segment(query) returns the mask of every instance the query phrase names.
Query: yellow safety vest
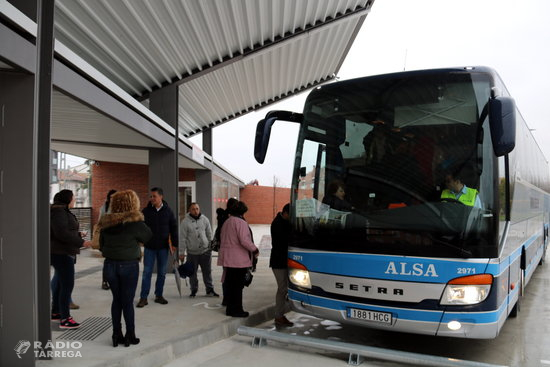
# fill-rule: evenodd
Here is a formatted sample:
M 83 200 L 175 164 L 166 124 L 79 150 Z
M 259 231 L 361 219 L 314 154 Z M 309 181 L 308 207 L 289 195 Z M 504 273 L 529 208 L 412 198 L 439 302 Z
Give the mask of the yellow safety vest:
M 453 193 L 448 189 L 444 189 L 441 194 L 441 199 L 448 198 L 457 200 L 465 205 L 470 206 L 474 206 L 475 202 L 478 192 L 477 190 L 467 187 L 466 188 L 466 193 L 462 193 L 457 199 L 456 195 Z

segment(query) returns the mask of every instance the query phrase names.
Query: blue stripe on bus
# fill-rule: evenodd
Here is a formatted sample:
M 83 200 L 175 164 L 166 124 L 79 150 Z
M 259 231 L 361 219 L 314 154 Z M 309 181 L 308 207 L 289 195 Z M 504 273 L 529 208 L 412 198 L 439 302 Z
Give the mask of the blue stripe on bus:
M 309 271 L 354 277 L 430 283 L 445 283 L 452 279 L 463 276 L 484 273 L 492 274 L 497 277 L 507 270 L 509 266 L 521 256 L 522 247 L 529 248 L 541 234 L 537 234 L 530 237 L 509 256 L 497 264 L 489 263 L 489 259 L 476 259 L 484 262 L 475 262 L 469 259 L 445 259 L 384 255 L 329 252 L 308 252 L 296 250 L 289 250 L 289 258 L 303 264 Z
M 487 262 L 479 262 L 475 263 L 465 260 L 443 259 L 433 259 L 413 257 L 368 254 L 305 252 L 289 250 L 289 258 L 299 262 L 305 266 L 309 271 L 355 277 L 433 283 L 445 283 L 449 280 L 457 277 L 458 268 L 467 269 L 472 273 L 462 275 L 470 275 L 476 273 L 484 273 L 487 268 Z

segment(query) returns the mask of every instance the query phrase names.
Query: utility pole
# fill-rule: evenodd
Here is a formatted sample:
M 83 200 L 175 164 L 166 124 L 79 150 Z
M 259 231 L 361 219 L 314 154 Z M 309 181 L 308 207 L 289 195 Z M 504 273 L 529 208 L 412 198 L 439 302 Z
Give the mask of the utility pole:
M 275 216 L 277 212 L 276 203 L 276 189 L 279 182 L 279 179 L 274 174 L 273 179 L 273 213 L 272 217 L 276 217 Z

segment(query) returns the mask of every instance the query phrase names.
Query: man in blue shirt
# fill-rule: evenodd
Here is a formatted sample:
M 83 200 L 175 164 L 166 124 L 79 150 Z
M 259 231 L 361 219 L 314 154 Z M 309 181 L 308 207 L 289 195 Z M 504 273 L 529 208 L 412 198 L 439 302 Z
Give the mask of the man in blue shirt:
M 462 183 L 461 178 L 457 174 L 449 173 L 445 177 L 445 184 L 447 188 L 442 191 L 441 195 L 441 199 L 452 199 L 456 200 L 461 203 L 468 206 L 472 206 L 477 208 L 481 208 L 481 201 L 477 190 L 469 187 Z

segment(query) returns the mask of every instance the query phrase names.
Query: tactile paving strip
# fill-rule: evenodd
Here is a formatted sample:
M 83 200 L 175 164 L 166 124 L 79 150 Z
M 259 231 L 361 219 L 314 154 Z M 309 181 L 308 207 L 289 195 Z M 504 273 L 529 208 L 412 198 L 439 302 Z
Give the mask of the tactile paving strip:
M 80 328 L 76 329 L 68 330 L 59 336 L 58 339 L 71 340 L 93 340 L 106 330 L 112 327 L 111 318 L 109 317 L 89 317 L 82 322 Z

